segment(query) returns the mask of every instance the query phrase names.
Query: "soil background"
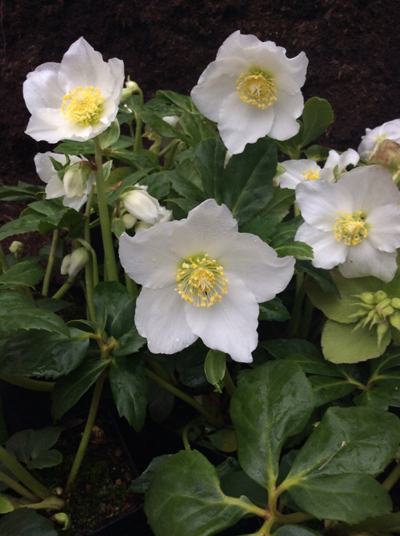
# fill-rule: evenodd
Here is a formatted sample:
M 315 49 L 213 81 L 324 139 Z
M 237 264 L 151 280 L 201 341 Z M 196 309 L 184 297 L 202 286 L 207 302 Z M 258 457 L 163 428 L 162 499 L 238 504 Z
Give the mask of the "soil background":
M 35 141 L 23 133 L 30 118 L 22 96 L 22 85 L 28 72 L 45 62 L 60 62 L 64 53 L 75 40 L 82 36 L 107 59 L 116 57 L 124 60 L 126 73 L 144 89 L 146 101 L 153 97 L 157 89 L 168 89 L 188 94 L 209 62 L 214 60 L 219 46 L 235 30 L 254 34 L 262 40 L 271 40 L 286 48 L 290 58 L 304 50 L 309 60 L 307 80 L 303 90 L 305 98 L 316 96 L 328 99 L 335 113 L 335 122 L 319 142 L 337 150 L 357 147 L 366 127 L 372 128 L 400 116 L 400 43 L 399 36 L 400 4 L 397 0 L 148 0 L 0 0 L 0 72 L 2 76 L 0 119 L 0 184 L 15 184 L 20 180 L 39 183 L 32 160 L 36 153 L 51 148 L 45 143 Z M 10 219 L 3 207 L 0 211 L 0 222 Z

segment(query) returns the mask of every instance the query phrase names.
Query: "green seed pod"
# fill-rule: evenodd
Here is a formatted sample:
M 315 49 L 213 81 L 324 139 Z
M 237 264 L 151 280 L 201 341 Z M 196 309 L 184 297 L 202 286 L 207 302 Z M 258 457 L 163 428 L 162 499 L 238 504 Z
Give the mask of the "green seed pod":
M 383 322 L 377 326 L 377 332 L 378 346 L 380 345 L 382 340 L 389 328 L 390 327 L 388 322 Z
M 356 296 L 357 297 L 359 297 L 362 301 L 363 303 L 368 304 L 372 304 L 376 303 L 374 294 L 371 292 L 366 292 Z
M 374 298 L 376 304 L 377 302 L 377 304 L 388 297 L 385 291 L 380 290 L 376 292 L 375 291 Z
M 391 300 L 390 298 L 386 298 L 377 303 L 377 304 L 375 308 L 378 312 L 382 312 L 382 310 L 391 304 Z
M 396 311 L 391 315 L 389 317 L 389 321 L 393 327 L 399 330 L 400 330 L 400 311 Z
M 395 299 L 394 297 L 391 301 L 392 308 L 393 307 L 397 309 L 400 309 L 400 298 L 395 297 Z
M 394 313 L 394 309 L 391 305 L 387 305 L 387 306 L 383 308 L 379 313 L 385 317 L 392 315 Z

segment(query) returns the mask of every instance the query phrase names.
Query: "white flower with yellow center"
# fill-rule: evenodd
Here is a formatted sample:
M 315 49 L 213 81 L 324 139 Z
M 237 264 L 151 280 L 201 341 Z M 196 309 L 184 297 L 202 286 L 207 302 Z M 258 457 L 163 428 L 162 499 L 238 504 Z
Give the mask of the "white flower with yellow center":
M 400 144 L 400 119 L 396 119 L 385 123 L 380 126 L 373 129 L 366 128 L 366 132 L 358 148 L 358 152 L 363 158 L 367 159 L 371 157 L 373 153 L 377 150 L 381 142 L 387 139 L 392 140 Z
M 287 140 L 299 132 L 299 124 L 296 120 L 302 113 L 304 100 L 300 90 L 305 81 L 308 60 L 304 52 L 292 59 L 286 58 L 286 50 L 270 41 L 262 42 L 253 35 L 242 35 L 239 30 L 226 39 L 218 51 L 216 60 L 209 65 L 200 77 L 197 85 L 192 89 L 191 96 L 199 111 L 210 120 L 217 122 L 220 135 L 228 150 L 233 154 L 241 153 L 247 143 L 253 143 L 266 135 L 278 140 Z
M 377 165 L 360 167 L 347 172 L 336 184 L 325 181 L 310 181 L 298 185 L 296 189 L 296 199 L 305 223 L 298 229 L 295 239 L 309 244 L 314 250 L 313 265 L 318 268 L 331 269 L 337 266 L 344 277 L 374 276 L 386 282 L 392 281 L 397 268 L 396 249 L 400 247 L 400 223 L 399 192 L 389 172 L 382 167 Z
M 57 153 L 47 152 L 37 154 L 34 159 L 37 173 L 42 181 L 46 183 L 46 199 L 51 199 L 63 197 L 63 205 L 74 209 L 78 211 L 86 201 L 92 187 L 95 181 L 95 173 L 79 173 L 79 168 L 74 170 L 74 165 L 88 161 L 84 159 L 74 156 L 70 156 L 70 162 L 72 166 L 72 171 L 67 170 L 62 181 L 60 179 L 57 172 L 54 168 L 50 157 L 64 166 L 67 162 L 66 155 Z
M 85 141 L 96 136 L 105 130 L 116 118 L 124 82 L 124 66 L 121 60 L 114 58 L 107 62 L 103 61 L 101 54 L 96 52 L 82 36 L 68 50 L 60 63 L 44 63 L 28 74 L 23 86 L 23 93 L 26 105 L 32 115 L 27 128 L 26 133 L 38 141 L 44 140 L 50 143 L 55 143 L 63 139 Z
M 228 353 L 235 361 L 252 362 L 251 352 L 257 347 L 258 303 L 270 300 L 278 293 L 285 289 L 293 274 L 294 257 L 278 258 L 275 251 L 255 235 L 238 232 L 238 224 L 226 206 L 218 206 L 214 199 L 209 199 L 188 213 L 188 219 L 169 222 L 138 232 L 133 238 L 125 234 L 121 235 L 119 254 L 122 265 L 129 276 L 143 287 L 137 300 L 135 322 L 139 333 L 146 338 L 151 352 L 170 354 L 183 350 L 200 337 L 207 347 Z

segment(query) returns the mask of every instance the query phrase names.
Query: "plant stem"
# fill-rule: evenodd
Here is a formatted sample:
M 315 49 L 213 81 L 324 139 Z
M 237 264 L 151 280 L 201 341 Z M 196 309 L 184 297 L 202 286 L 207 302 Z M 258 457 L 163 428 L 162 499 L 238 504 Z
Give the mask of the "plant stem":
M 49 491 L 44 485 L 39 482 L 16 460 L 16 458 L 0 445 L 0 462 L 4 464 L 21 482 L 39 498 L 44 499 L 52 494 Z
M 32 493 L 26 488 L 18 482 L 11 477 L 0 471 L 0 481 L 4 482 L 9 488 L 15 491 L 23 497 L 33 502 L 37 502 L 38 497 Z
M 142 120 L 135 112 L 136 132 L 135 137 L 134 152 L 137 152 L 142 149 L 143 145 L 142 144 Z M 140 107 L 141 106 L 143 106 L 144 102 L 144 98 L 143 93 L 140 88 L 138 88 L 139 100 Z
M 56 251 L 59 235 L 59 230 L 55 229 L 53 232 L 52 242 L 46 269 L 42 287 L 42 295 L 46 297 L 48 296 L 51 275 L 54 263 Z
M 158 375 L 146 368 L 146 373 L 148 377 L 154 381 L 159 385 L 176 396 L 190 405 L 203 415 L 206 420 L 212 424 L 217 428 L 221 428 L 221 424 L 207 411 L 205 407 L 200 404 L 193 398 L 182 391 L 161 378 Z
M 107 275 L 108 281 L 118 281 L 118 273 L 111 230 L 110 221 L 107 203 L 107 199 L 104 182 L 102 162 L 102 152 L 99 140 L 94 137 L 96 172 L 96 179 L 97 195 L 101 228 L 104 252 L 104 263 Z
M 131 298 L 137 297 L 138 295 L 138 289 L 136 284 L 125 272 L 125 280 L 128 293 Z
M 236 387 L 229 372 L 227 365 L 225 368 L 225 374 L 223 380 L 224 385 L 229 395 L 232 397 L 236 389 Z
M 97 380 L 94 389 L 93 396 L 87 420 L 81 441 L 77 452 L 66 484 L 65 490 L 67 493 L 76 479 L 86 451 L 89 442 L 96 417 L 104 382 L 107 374 L 107 370 L 106 368 Z
M 46 382 L 22 377 L 18 377 L 8 376 L 0 373 L 0 379 L 17 386 L 25 388 L 33 391 L 44 392 L 52 392 L 54 388 L 55 382 Z
M 69 278 L 65 284 L 52 296 L 52 299 L 61 299 L 70 289 L 73 285 L 75 281 L 75 277 L 71 277 L 73 278 Z
M 90 223 L 90 218 L 91 208 L 94 192 L 94 187 L 92 187 L 86 204 L 85 213 L 84 236 L 85 241 L 89 248 L 89 251 L 91 255 L 91 259 L 87 263 L 85 267 L 85 276 L 86 296 L 89 315 L 89 319 L 96 323 L 96 316 L 93 301 L 93 291 L 95 284 L 94 278 L 95 264 L 97 270 L 97 261 L 95 253 L 91 246 Z
M 396 464 L 396 466 L 382 484 L 383 487 L 388 491 L 392 490 L 391 489 L 398 480 L 400 477 L 400 464 Z
M 3 270 L 3 272 L 7 272 L 10 267 L 7 260 L 2 247 L 0 243 L 0 264 Z

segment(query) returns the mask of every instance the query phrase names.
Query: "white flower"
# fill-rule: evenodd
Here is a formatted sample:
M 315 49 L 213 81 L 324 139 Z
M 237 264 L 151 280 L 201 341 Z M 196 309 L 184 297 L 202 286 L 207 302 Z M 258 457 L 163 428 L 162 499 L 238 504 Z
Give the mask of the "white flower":
M 243 35 L 237 31 L 226 39 L 218 51 L 216 60 L 209 65 L 200 77 L 197 85 L 192 89 L 191 96 L 195 104 L 201 113 L 211 120 L 217 122 L 220 135 L 228 150 L 233 154 L 241 153 L 247 143 L 252 143 L 267 135 L 278 140 L 287 140 L 299 132 L 299 124 L 296 120 L 302 113 L 304 100 L 300 89 L 305 81 L 308 60 L 304 52 L 292 59 L 286 58 L 286 50 L 271 41 L 263 42 L 253 35 Z
M 60 270 L 61 274 L 66 275 L 68 274 L 69 278 L 73 278 L 78 274 L 80 270 L 84 268 L 87 263 L 89 262 L 90 258 L 89 252 L 83 247 L 79 247 L 70 254 L 66 255 L 63 259 Z
M 32 116 L 25 132 L 37 141 L 44 140 L 50 143 L 55 143 L 63 139 L 83 141 L 93 138 L 109 127 L 116 117 L 124 82 L 124 66 L 121 60 L 114 58 L 105 63 L 100 53 L 95 51 L 82 36 L 67 51 L 60 64 L 54 62 L 42 64 L 29 74 L 23 86 L 23 93 L 26 105 Z
M 395 141 L 396 143 L 400 143 L 400 119 L 396 119 L 385 123 L 380 126 L 373 129 L 366 128 L 366 134 L 362 138 L 362 140 L 358 148 L 358 153 L 364 158 L 369 158 L 383 140 L 387 139 Z
M 190 212 L 187 219 L 169 222 L 139 232 L 132 238 L 125 233 L 121 236 L 119 253 L 122 266 L 131 278 L 143 286 L 137 301 L 135 321 L 139 333 L 146 338 L 151 352 L 170 354 L 180 351 L 187 347 L 200 337 L 207 347 L 228 353 L 235 361 L 252 362 L 251 352 L 257 347 L 258 303 L 270 300 L 287 286 L 292 276 L 295 262 L 293 257 L 279 258 L 274 250 L 255 235 L 238 232 L 238 224 L 226 206 L 218 206 L 214 199 L 208 199 Z
M 359 160 L 359 156 L 357 152 L 352 149 L 351 148 L 339 155 L 336 151 L 330 149 L 328 159 L 326 160 L 323 170 L 314 160 L 290 160 L 286 161 L 281 164 L 286 170 L 283 174 L 279 175 L 277 182 L 281 188 L 295 189 L 297 185 L 305 181 L 324 180 L 330 182 L 334 182 L 346 172 L 346 168 L 349 164 L 356 165 Z
M 37 173 L 42 181 L 48 184 L 45 189 L 47 199 L 63 197 L 63 205 L 74 209 L 78 211 L 85 202 L 95 181 L 95 172 L 91 173 L 87 178 L 86 183 L 79 171 L 71 172 L 67 171 L 64 176 L 64 181 L 61 181 L 56 170 L 54 168 L 50 156 L 55 160 L 64 166 L 67 161 L 65 154 L 47 152 L 45 153 L 38 153 L 34 158 Z M 72 165 L 79 163 L 87 160 L 74 156 L 70 156 L 70 161 Z M 77 173 L 77 181 L 74 180 Z
M 374 276 L 387 282 L 392 280 L 397 269 L 396 256 L 396 248 L 400 247 L 400 223 L 399 192 L 388 171 L 380 166 L 364 166 L 349 171 L 336 183 L 321 181 L 306 182 L 296 187 L 296 199 L 305 222 L 298 230 L 295 239 L 307 243 L 313 248 L 314 254 L 313 265 L 318 268 L 331 269 L 338 265 L 340 271 L 344 277 Z
M 128 213 L 135 217 L 136 219 L 146 223 L 146 224 L 153 225 L 157 223 L 163 223 L 170 220 L 172 216 L 172 212 L 166 209 L 159 204 L 158 200 L 147 193 L 147 186 L 139 186 L 134 189 L 122 195 L 123 204 Z

